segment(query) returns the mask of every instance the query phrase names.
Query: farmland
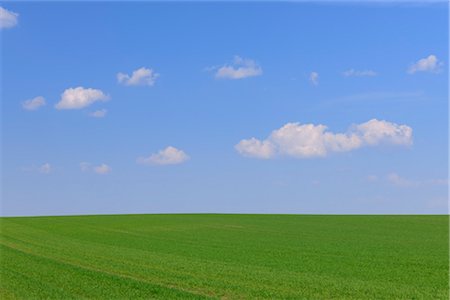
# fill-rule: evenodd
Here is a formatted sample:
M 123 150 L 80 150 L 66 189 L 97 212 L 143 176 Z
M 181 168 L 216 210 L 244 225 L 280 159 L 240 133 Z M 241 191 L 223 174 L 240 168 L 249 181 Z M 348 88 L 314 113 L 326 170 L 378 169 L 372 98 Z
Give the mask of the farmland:
M 448 216 L 444 216 L 282 215 L 181 214 L 177 215 L 121 215 L 1 218 L 1 270 L 0 299 L 50 298 L 55 299 L 92 298 L 132 298 L 183 299 L 226 298 L 364 299 L 448 299 L 449 259 Z

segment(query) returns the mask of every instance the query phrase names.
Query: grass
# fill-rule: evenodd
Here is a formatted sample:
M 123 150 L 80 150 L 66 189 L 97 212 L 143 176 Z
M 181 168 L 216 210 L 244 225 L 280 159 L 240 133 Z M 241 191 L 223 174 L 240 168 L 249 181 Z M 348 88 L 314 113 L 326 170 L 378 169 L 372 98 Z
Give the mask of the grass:
M 1 218 L 1 262 L 0 299 L 52 298 L 57 299 L 88 298 L 119 299 L 127 298 L 186 299 L 219 298 L 232 299 L 257 298 L 310 299 L 449 299 L 449 216 L 336 216 L 292 215 L 109 215 L 101 216 L 41 217 Z

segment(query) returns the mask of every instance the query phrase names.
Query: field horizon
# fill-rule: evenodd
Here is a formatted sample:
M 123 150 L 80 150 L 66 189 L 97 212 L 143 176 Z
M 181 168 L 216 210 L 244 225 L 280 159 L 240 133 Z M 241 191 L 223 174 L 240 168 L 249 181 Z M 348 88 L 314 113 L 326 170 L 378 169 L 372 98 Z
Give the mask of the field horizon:
M 412 299 L 448 299 L 448 221 L 449 215 L 316 215 L 242 214 L 129 214 L 115 215 L 36 217 L 0 217 L 2 273 L 0 292 L 1 299 L 32 298 L 117 298 L 192 299 L 217 298 L 232 298 L 361 299 Z
M 94 213 L 66 214 L 54 214 L 32 215 L 8 215 L 0 216 L 0 218 L 29 218 L 52 217 L 86 217 L 93 216 L 91 217 L 100 216 L 135 216 L 158 215 L 249 215 L 288 216 L 449 216 L 450 218 L 450 213 L 414 213 L 416 214 L 408 213 L 342 213 L 344 214 L 338 213 L 254 213 L 224 212 L 178 212 L 174 213 L 168 212 L 155 213 L 149 212 L 150 213 L 144 212 L 146 213 Z

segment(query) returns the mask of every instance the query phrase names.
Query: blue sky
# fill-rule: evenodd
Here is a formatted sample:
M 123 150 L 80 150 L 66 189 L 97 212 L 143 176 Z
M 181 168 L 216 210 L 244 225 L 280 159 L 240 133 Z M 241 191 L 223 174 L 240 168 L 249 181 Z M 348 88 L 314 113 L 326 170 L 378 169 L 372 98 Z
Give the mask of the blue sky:
M 11 3 L 5 2 L 1 13 L 2 149 L 2 215 L 48 215 L 71 214 L 215 212 L 222 213 L 403 213 L 447 213 L 448 185 L 448 7 L 444 4 L 420 5 L 393 4 L 265 3 Z

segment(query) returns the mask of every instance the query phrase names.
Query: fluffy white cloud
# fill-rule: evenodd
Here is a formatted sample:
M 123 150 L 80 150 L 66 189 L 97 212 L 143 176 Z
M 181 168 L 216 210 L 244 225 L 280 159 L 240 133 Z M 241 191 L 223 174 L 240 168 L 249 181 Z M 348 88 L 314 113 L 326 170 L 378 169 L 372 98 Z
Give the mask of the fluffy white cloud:
M 0 28 L 11 28 L 17 25 L 18 23 L 18 18 L 19 14 L 16 13 L 3 8 L 4 7 L 0 7 Z
M 90 163 L 86 162 L 82 162 L 81 161 L 80 166 L 81 171 L 85 172 L 89 172 L 91 171 L 102 175 L 110 173 L 112 170 L 112 169 L 109 165 L 105 164 L 104 163 L 97 166 L 94 166 Z
M 119 73 L 117 74 L 117 78 L 118 82 L 127 86 L 133 86 L 142 85 L 153 86 L 156 80 L 159 76 L 159 74 L 154 72 L 154 70 L 143 67 L 134 71 L 133 72 L 131 76 L 127 74 L 123 73 Z
M 400 125 L 393 123 L 385 121 L 380 121 L 376 119 L 374 119 L 362 124 L 356 125 L 356 132 L 358 136 L 362 139 L 365 144 L 370 145 L 377 145 L 381 143 L 385 143 L 397 145 L 411 145 L 413 141 L 412 138 L 412 128 L 406 125 Z
M 267 139 L 263 140 L 259 140 L 255 138 L 241 140 L 235 147 L 238 152 L 244 156 L 265 159 L 273 158 L 279 156 L 287 156 L 297 158 L 302 158 L 323 157 L 334 152 L 345 152 L 360 148 L 364 146 L 373 146 L 381 144 L 406 145 L 412 145 L 412 130 L 409 126 L 373 119 L 365 123 L 354 125 L 345 133 L 334 133 L 327 131 L 327 127 L 323 125 L 292 123 L 288 123 L 279 129 L 273 131 Z
M 48 163 L 44 163 L 46 164 L 41 165 L 38 170 L 40 171 L 38 172 L 45 174 L 49 174 L 52 170 L 52 168 L 50 164 Z
M 270 140 L 261 141 L 255 138 L 250 138 L 252 139 L 243 140 L 238 144 L 235 147 L 238 152 L 245 156 L 266 159 L 272 158 L 275 154 L 275 146 Z
M 219 68 L 215 73 L 215 77 L 221 79 L 242 79 L 250 77 L 258 76 L 262 75 L 262 68 L 254 61 L 250 59 L 245 59 L 235 55 L 234 60 L 232 65 L 225 65 Z
M 314 85 L 317 86 L 319 83 L 319 74 L 316 72 L 311 72 L 309 78 L 310 82 Z
M 189 156 L 183 151 L 171 146 L 161 150 L 157 153 L 152 154 L 148 157 L 138 157 L 137 162 L 141 164 L 156 165 L 170 165 L 183 163 L 189 159 Z
M 100 101 L 106 101 L 110 98 L 101 91 L 102 90 L 89 88 L 78 87 L 76 88 L 71 88 L 67 89 L 61 94 L 61 98 L 59 102 L 54 107 L 59 110 L 66 109 L 80 109 L 88 106 L 95 102 Z
M 377 73 L 375 71 L 371 70 L 363 70 L 361 71 L 353 69 L 350 69 L 343 72 L 342 75 L 346 77 L 372 77 L 377 75 Z
M 99 110 L 89 113 L 89 116 L 96 118 L 102 118 L 106 116 L 107 112 L 107 110 L 106 109 L 103 109 Z
M 27 100 L 23 102 L 22 103 L 22 107 L 26 110 L 36 110 L 40 107 L 46 105 L 46 102 L 44 98 L 45 97 L 39 96 L 32 99 Z
M 413 74 L 417 72 L 432 72 L 436 73 L 440 71 L 442 66 L 443 66 L 443 62 L 438 60 L 438 58 L 434 55 L 430 55 L 427 57 L 419 60 L 415 63 L 410 66 L 408 70 L 408 74 Z

